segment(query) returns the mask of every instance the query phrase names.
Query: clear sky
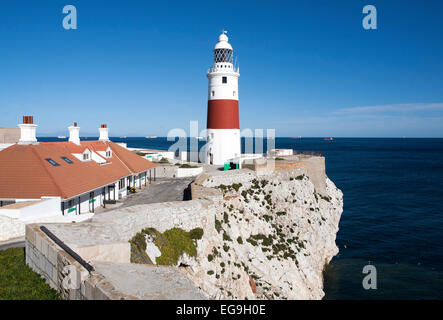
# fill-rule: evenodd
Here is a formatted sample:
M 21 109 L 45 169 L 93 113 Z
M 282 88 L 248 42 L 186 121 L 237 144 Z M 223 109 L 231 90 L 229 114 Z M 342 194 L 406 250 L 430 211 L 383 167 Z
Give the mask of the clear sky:
M 44 1 L 0 0 L 0 126 L 15 127 L 23 115 L 33 115 L 38 126 L 37 135 L 67 135 L 67 126 L 77 121 L 81 127 L 81 135 L 97 134 L 100 123 L 107 123 L 112 136 L 166 135 L 170 128 L 189 128 L 189 120 L 198 120 L 202 130 L 206 124 L 207 90 L 206 72 L 212 63 L 212 50 L 222 29 L 226 29 L 240 66 L 239 98 L 241 128 L 276 128 L 276 136 L 423 137 L 443 137 L 443 1 L 370 0 L 249 1 L 245 0 L 227 1 L 98 1 L 48 0 Z M 377 7 L 377 30 L 364 30 L 362 26 L 363 8 L 367 3 Z M 64 30 L 62 8 L 68 4 L 76 5 L 78 30 Z

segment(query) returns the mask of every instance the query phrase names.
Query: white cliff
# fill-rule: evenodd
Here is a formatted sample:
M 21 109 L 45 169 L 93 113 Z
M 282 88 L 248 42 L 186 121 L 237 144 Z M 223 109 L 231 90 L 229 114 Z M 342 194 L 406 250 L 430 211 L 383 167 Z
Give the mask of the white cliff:
M 274 172 L 270 174 L 257 176 L 255 172 L 250 170 L 243 170 L 229 175 L 204 175 L 194 184 L 193 197 L 208 199 L 212 201 L 205 214 L 209 214 L 200 227 L 204 230 L 203 237 L 197 241 L 197 257 L 183 255 L 179 260 L 178 265 L 187 266 L 180 269 L 212 299 L 320 299 L 324 296 L 322 272 L 325 266 L 338 251 L 335 241 L 343 205 L 341 191 L 326 177 L 323 195 L 316 192 L 314 185 L 309 178 L 298 170 Z M 165 229 L 153 223 L 149 227 Z

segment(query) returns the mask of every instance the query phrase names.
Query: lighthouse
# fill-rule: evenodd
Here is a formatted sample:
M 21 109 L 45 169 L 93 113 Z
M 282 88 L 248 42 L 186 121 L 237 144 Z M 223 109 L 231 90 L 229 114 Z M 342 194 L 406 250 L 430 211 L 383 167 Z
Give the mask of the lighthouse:
M 207 72 L 208 82 L 207 136 L 206 153 L 206 164 L 222 165 L 231 159 L 240 157 L 241 153 L 241 146 L 239 120 L 238 87 L 239 69 L 235 70 L 233 62 L 233 49 L 228 40 L 227 32 L 223 31 L 219 37 L 213 51 L 214 55 L 214 61 L 212 66 Z

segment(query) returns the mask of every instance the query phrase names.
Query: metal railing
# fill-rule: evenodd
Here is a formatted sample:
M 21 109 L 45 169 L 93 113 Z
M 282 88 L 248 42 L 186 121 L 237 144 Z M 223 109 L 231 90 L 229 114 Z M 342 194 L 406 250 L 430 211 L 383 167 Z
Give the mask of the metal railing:
M 84 260 L 61 240 L 50 231 L 44 226 L 41 226 L 40 229 L 43 232 L 53 241 L 59 246 L 67 253 L 73 258 L 81 265 L 90 273 L 94 270 L 93 266 L 88 263 Z

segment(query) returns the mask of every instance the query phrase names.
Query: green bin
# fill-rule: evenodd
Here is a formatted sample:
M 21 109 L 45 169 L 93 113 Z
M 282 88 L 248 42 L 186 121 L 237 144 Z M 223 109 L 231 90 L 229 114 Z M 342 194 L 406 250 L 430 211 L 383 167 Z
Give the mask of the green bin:
M 229 162 L 225 162 L 224 165 L 224 171 L 230 170 L 230 163 Z

